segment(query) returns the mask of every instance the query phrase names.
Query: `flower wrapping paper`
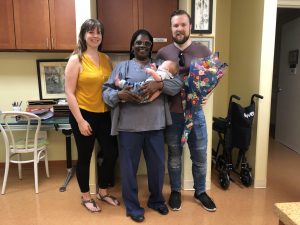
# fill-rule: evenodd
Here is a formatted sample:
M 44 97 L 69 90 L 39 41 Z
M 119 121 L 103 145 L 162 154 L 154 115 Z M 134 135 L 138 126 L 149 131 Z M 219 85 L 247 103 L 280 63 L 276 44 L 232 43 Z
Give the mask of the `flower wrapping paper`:
M 190 67 L 189 75 L 184 77 L 184 86 L 181 92 L 182 102 L 183 107 L 184 111 L 185 121 L 185 126 L 183 134 L 181 140 L 182 146 L 186 142 L 191 131 L 193 126 L 193 114 L 201 109 L 201 105 L 203 98 L 209 94 L 217 85 L 224 74 L 225 70 L 228 65 L 226 63 L 222 63 L 219 59 L 219 54 L 220 53 L 216 52 L 211 55 L 207 57 L 201 58 L 197 58 L 192 60 Z

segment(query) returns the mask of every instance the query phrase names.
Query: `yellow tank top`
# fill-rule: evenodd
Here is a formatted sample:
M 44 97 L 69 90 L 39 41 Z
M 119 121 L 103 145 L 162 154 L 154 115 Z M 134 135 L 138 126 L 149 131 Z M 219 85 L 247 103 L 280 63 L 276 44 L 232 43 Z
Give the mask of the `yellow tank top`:
M 94 64 L 94 62 L 90 59 L 88 55 L 83 54 L 81 65 L 82 63 L 82 72 L 78 75 L 77 86 L 75 94 L 78 104 L 80 108 L 92 112 L 104 112 L 109 111 L 103 100 L 102 95 L 102 87 L 109 77 L 112 71 L 110 64 L 104 53 L 99 53 L 100 67 Z

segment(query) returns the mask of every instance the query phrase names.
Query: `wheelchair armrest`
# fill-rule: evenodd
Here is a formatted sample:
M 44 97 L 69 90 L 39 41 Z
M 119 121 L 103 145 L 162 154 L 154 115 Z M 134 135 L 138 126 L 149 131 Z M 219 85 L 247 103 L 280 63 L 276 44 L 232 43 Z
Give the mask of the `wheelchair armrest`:
M 213 122 L 227 122 L 227 119 L 222 117 L 213 117 Z
M 225 118 L 219 117 L 213 117 L 213 130 L 214 130 L 220 133 L 225 133 L 228 122 L 229 121 Z

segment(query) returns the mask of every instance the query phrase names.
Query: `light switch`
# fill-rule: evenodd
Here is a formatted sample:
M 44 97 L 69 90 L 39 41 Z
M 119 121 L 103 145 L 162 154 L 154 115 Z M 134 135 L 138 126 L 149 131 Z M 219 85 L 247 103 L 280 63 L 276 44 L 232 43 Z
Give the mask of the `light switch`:
M 290 72 L 291 75 L 295 75 L 296 73 L 296 67 L 294 68 L 289 68 Z

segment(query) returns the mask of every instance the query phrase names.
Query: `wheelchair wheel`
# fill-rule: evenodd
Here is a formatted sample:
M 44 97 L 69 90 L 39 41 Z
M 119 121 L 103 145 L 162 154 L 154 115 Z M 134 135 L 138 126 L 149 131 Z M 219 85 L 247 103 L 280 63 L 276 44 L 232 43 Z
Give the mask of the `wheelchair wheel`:
M 224 168 L 225 166 L 225 161 L 223 156 L 221 155 L 217 157 L 216 164 L 216 170 L 219 171 L 223 171 L 221 170 L 226 169 Z
M 247 187 L 250 187 L 252 183 L 252 175 L 250 171 L 248 171 L 250 170 L 246 168 L 242 168 L 241 171 L 240 175 L 240 179 L 243 185 Z
M 230 184 L 230 179 L 228 173 L 224 171 L 221 171 L 219 174 L 219 182 L 221 186 L 224 190 L 227 190 Z

